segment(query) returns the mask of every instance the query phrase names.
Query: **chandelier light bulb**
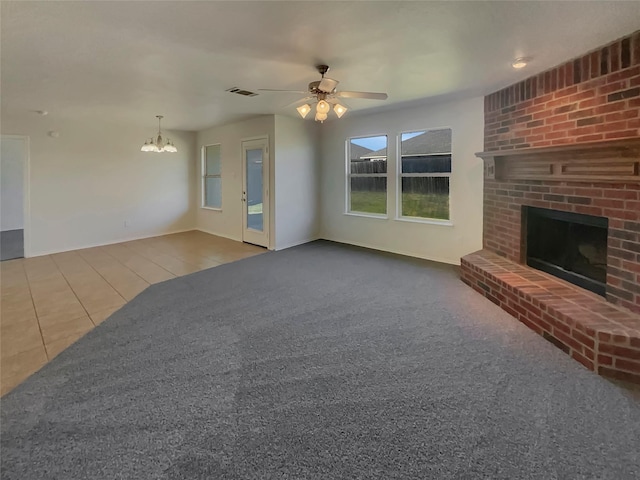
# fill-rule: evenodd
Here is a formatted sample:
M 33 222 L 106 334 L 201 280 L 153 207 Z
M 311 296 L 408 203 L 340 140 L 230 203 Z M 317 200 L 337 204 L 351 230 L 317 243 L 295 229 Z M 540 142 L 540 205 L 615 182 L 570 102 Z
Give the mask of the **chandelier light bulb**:
M 324 100 L 320 100 L 316 106 L 316 110 L 318 114 L 324 114 L 326 119 L 326 115 L 330 110 L 330 105 Z
M 297 107 L 298 114 L 299 113 L 303 119 L 304 118 L 308 115 L 307 114 L 311 111 L 311 109 L 310 105 L 306 104 L 302 105 L 303 106 Z
M 315 120 L 318 121 L 322 122 L 327 119 L 327 113 L 323 113 L 317 112 L 315 116 Z
M 154 151 L 154 146 L 153 139 L 151 138 L 145 142 L 141 149 L 141 151 L 146 152 L 150 152 Z
M 334 111 L 339 119 L 340 118 L 341 118 L 348 109 L 344 106 L 340 104 L 336 104 L 334 107 Z

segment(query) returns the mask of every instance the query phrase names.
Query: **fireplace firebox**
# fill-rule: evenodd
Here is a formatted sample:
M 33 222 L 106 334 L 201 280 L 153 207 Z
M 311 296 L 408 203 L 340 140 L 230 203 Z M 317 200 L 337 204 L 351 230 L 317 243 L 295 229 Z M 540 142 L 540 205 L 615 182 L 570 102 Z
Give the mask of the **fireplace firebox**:
M 526 264 L 532 267 L 546 272 L 603 296 L 606 290 L 608 218 L 534 207 L 522 206 L 522 213 L 524 232 Z

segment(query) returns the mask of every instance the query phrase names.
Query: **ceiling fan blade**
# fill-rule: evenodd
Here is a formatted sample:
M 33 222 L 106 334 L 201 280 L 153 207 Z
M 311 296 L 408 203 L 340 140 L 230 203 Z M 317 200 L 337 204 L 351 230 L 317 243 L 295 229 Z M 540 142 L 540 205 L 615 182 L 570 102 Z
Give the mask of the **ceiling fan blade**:
M 310 92 L 306 91 L 292 90 L 272 89 L 258 89 L 258 91 L 280 92 L 291 93 L 307 94 Z
M 309 96 L 294 101 L 288 104 L 281 108 L 288 108 L 295 105 L 300 103 L 309 101 L 309 100 L 317 98 L 314 96 Z
M 389 96 L 385 93 L 366 92 L 346 91 L 342 91 L 340 92 L 336 92 L 336 97 L 347 98 L 360 98 L 365 99 L 386 100 Z
M 344 100 L 339 100 L 333 96 L 328 96 L 325 100 L 330 104 L 334 105 L 338 104 L 342 104 L 344 106 L 348 108 L 350 108 L 346 103 Z
M 320 82 L 317 88 L 323 92 L 332 92 L 336 87 L 339 83 L 340 82 L 333 79 L 324 77 L 320 80 Z

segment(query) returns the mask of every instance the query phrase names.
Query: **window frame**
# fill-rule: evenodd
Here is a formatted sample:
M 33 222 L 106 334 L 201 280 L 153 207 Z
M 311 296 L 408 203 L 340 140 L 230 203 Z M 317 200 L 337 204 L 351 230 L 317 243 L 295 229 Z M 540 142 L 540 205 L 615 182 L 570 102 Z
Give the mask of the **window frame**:
M 223 202 L 222 197 L 222 148 L 220 143 L 203 145 L 201 149 L 201 206 L 200 208 L 209 210 L 222 211 L 222 206 Z M 207 178 L 220 178 L 220 205 L 219 207 L 207 205 Z M 218 145 L 220 154 L 220 173 L 216 174 L 207 174 L 207 162 L 206 153 L 208 147 L 213 147 Z
M 453 155 L 453 128 L 449 126 L 441 126 L 401 131 L 396 134 L 396 205 L 395 220 L 408 222 L 434 224 L 453 226 L 452 218 L 451 191 L 451 179 L 454 168 Z M 451 155 L 451 172 L 433 173 L 408 173 L 406 174 L 402 172 L 402 136 L 405 134 L 438 130 L 444 130 L 447 129 L 451 132 L 451 151 L 447 153 L 438 153 L 437 155 Z M 422 178 L 449 178 L 448 205 L 449 219 L 442 219 L 427 217 L 421 217 L 402 215 L 402 197 L 403 193 L 402 186 L 402 178 L 409 178 L 413 177 Z
M 382 219 L 389 219 L 389 168 L 390 164 L 389 157 L 389 134 L 385 133 L 379 134 L 372 134 L 347 137 L 345 144 L 345 176 L 346 180 L 345 185 L 345 208 L 344 215 Z M 386 173 L 366 174 L 355 174 L 351 173 L 351 143 L 353 139 L 371 138 L 369 137 L 385 137 L 387 153 L 386 160 Z M 351 178 L 361 178 L 364 177 L 378 177 L 386 179 L 385 200 L 385 214 L 380 214 L 368 212 L 355 211 L 351 210 Z

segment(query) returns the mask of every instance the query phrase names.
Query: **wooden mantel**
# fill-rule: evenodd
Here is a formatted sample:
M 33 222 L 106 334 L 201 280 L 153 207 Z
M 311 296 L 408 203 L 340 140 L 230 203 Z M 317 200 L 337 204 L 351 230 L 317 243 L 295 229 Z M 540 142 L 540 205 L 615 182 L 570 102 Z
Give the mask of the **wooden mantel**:
M 531 179 L 535 180 L 601 182 L 627 182 L 640 183 L 640 137 L 628 139 L 563 145 L 550 147 L 481 152 L 475 154 L 485 161 L 485 178 L 501 180 Z

